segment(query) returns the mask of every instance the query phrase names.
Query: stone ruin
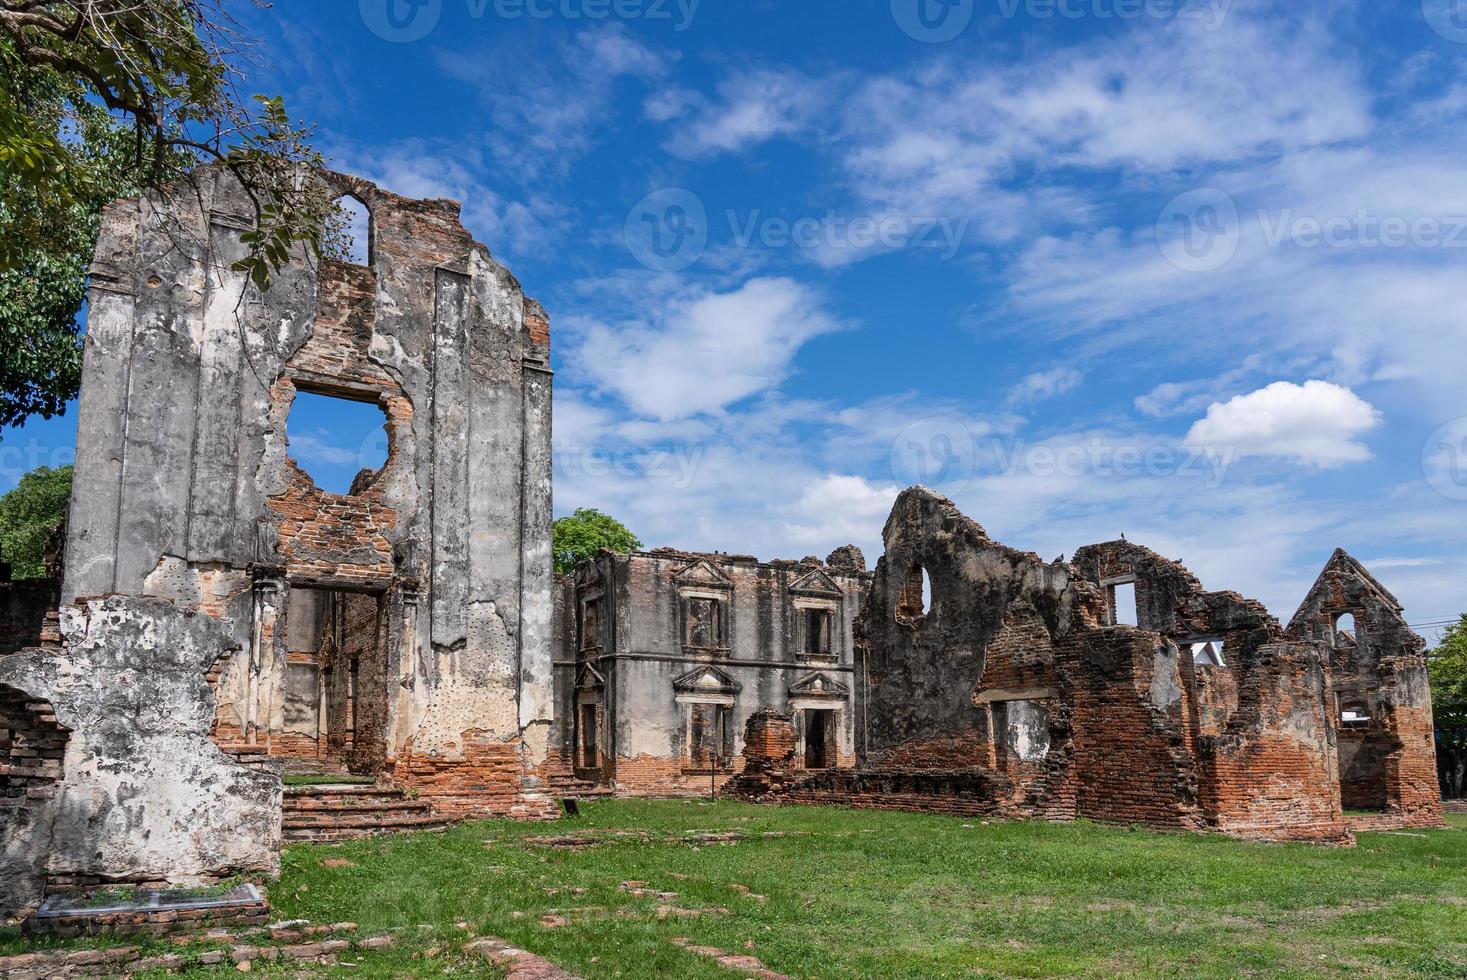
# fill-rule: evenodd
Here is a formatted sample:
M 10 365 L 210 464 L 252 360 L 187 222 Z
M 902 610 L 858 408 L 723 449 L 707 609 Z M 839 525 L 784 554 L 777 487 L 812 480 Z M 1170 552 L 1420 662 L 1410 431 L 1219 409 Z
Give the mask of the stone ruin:
M 857 684 L 858 767 L 813 775 L 792 773 L 776 719 L 751 719 L 744 776 L 728 784 L 729 794 L 750 799 L 1062 820 L 1082 818 L 1193 830 L 1212 829 L 1251 839 L 1350 842 L 1354 828 L 1441 826 L 1423 642 L 1406 628 L 1398 603 L 1354 560 L 1338 552 L 1288 631 L 1260 604 L 1231 592 L 1207 592 L 1185 567 L 1125 540 L 1083 548 L 1070 563 L 1049 563 L 996 542 L 944 497 L 918 486 L 900 495 L 884 530 L 885 550 L 857 627 L 862 683 Z M 1134 591 L 1135 625 L 1123 624 L 1129 610 L 1121 597 Z M 1345 613 L 1355 614 L 1354 633 L 1336 627 Z M 1368 817 L 1345 816 L 1344 807 L 1373 809 Z
M 0 913 L 21 911 L 41 893 L 93 883 L 197 883 L 279 867 L 282 758 L 324 759 L 411 790 L 441 813 L 544 818 L 559 811 L 542 787 L 551 720 L 551 382 L 547 315 L 462 226 L 455 201 L 405 199 L 352 176 L 320 174 L 332 193 L 363 204 L 371 217 L 366 265 L 291 256 L 263 294 L 230 266 L 244 255 L 252 211 L 241 187 L 223 171 L 209 171 L 186 190 L 119 201 L 106 210 L 91 275 L 73 498 L 69 516 L 58 635 L 47 648 L 9 642 L 0 661 L 4 889 Z M 360 473 L 347 495 L 325 491 L 292 459 L 285 421 L 298 391 L 363 402 L 382 410 L 388 451 L 382 467 Z M 4 621 L 35 640 L 41 615 L 6 607 Z
M 853 629 L 872 577 L 859 550 L 849 544 L 820 559 L 760 562 L 748 556 L 684 552 L 666 548 L 621 554 L 604 551 L 561 580 L 557 594 L 556 725 L 560 760 L 583 785 L 622 795 L 707 796 L 740 772 L 744 726 L 753 714 L 769 706 L 790 711 L 797 730 L 796 765 L 812 771 L 855 764 Z
M 667 551 L 603 559 L 556 586 L 551 563 L 551 377 L 546 313 L 462 226 L 456 202 L 401 198 L 360 179 L 325 172 L 314 178 L 370 215 L 365 264 L 290 257 L 263 294 L 234 269 L 253 210 L 225 171 L 206 171 L 186 192 L 118 201 L 105 212 L 92 273 L 74 485 L 61 582 L 0 585 L 0 917 L 22 913 L 45 896 L 105 884 L 165 886 L 276 872 L 282 832 L 281 762 L 332 766 L 375 778 L 381 792 L 414 794 L 418 825 L 466 816 L 555 817 L 555 782 L 611 778 L 637 793 L 700 791 L 705 779 L 742 798 L 1065 820 L 1087 818 L 1278 839 L 1348 842 L 1354 827 L 1440 826 L 1423 642 L 1407 628 L 1398 602 L 1356 560 L 1337 552 L 1287 630 L 1256 601 L 1206 589 L 1182 566 L 1125 541 L 1087 547 L 1065 564 L 1003 546 L 941 496 L 916 487 L 898 497 L 874 576 L 854 549 L 796 563 Z M 320 488 L 292 457 L 285 423 L 298 392 L 368 403 L 382 410 L 387 456 L 340 494 Z

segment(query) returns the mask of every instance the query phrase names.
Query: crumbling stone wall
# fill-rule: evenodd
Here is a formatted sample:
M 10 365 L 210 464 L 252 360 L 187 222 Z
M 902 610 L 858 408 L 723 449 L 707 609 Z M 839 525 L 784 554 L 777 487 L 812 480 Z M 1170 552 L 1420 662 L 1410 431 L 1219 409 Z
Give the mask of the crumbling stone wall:
M 1352 838 L 1343 816 L 1332 722 L 1329 709 L 1329 669 L 1323 653 L 1313 644 L 1275 642 L 1236 658 L 1230 669 L 1238 674 L 1236 706 L 1222 732 L 1198 738 L 1203 809 L 1211 825 L 1236 837 L 1271 839 L 1280 837 L 1325 842 L 1349 842 Z
M 940 494 L 916 486 L 900 495 L 884 530 L 885 549 L 857 626 L 860 766 L 853 771 L 810 775 L 792 782 L 740 778 L 729 789 L 753 798 L 1064 820 L 1080 817 L 1197 830 L 1212 828 L 1253 838 L 1349 841 L 1334 770 L 1334 733 L 1327 705 L 1328 664 L 1318 643 L 1288 639 L 1261 604 L 1229 592 L 1207 592 L 1185 567 L 1125 541 L 1083 548 L 1070 565 L 1002 546 Z M 1118 582 L 1136 583 L 1139 626 L 1118 624 L 1112 588 Z
M 1345 807 L 1382 811 L 1381 826 L 1437 826 L 1441 824 L 1440 789 L 1436 772 L 1434 732 L 1424 639 L 1409 629 L 1400 602 L 1357 560 L 1342 549 L 1335 551 L 1288 626 L 1289 637 L 1321 643 L 1328 651 L 1331 701 L 1329 709 L 1337 728 L 1339 777 Z M 1341 628 L 1340 619 L 1347 614 L 1354 618 L 1353 632 Z
M 545 312 L 462 226 L 456 201 L 405 199 L 352 176 L 319 174 L 330 191 L 361 200 L 370 214 L 367 266 L 292 255 L 263 294 L 233 269 L 252 210 L 238 185 L 224 171 L 206 171 L 186 192 L 119 201 L 106 211 L 93 267 L 64 599 L 111 593 L 163 596 L 222 617 L 239 652 L 218 670 L 218 737 L 277 755 L 307 754 L 324 742 L 345 755 L 352 768 L 414 781 L 431 770 L 433 789 L 466 800 L 482 796 L 486 814 L 529 803 L 545 816 L 554 812 L 538 785 L 548 746 L 551 705 L 550 417 L 549 326 Z M 328 714 L 351 701 L 356 723 L 350 739 L 326 717 L 309 731 L 311 658 L 290 643 L 291 592 L 302 588 L 357 595 L 381 611 L 374 652 L 358 660 L 359 689 L 334 699 Z M 361 472 L 346 495 L 320 489 L 292 458 L 285 423 L 299 391 L 372 403 L 383 411 L 389 454 L 380 468 Z M 498 756 L 489 791 L 481 756 Z
M 223 622 L 159 599 L 112 596 L 61 609 L 62 650 L 33 649 L 0 659 L 0 690 L 23 692 L 32 730 L 46 735 L 42 752 L 55 753 L 58 729 L 69 731 L 60 772 L 49 766 L 42 778 L 58 777 L 52 814 L 34 820 L 31 844 L 43 851 L 45 886 L 52 891 L 104 882 L 198 884 L 240 873 L 279 873 L 281 786 L 278 774 L 250 770 L 225 754 L 206 737 L 216 708 L 206 674 L 232 641 Z M 55 728 L 49 731 L 41 701 L 52 707 Z
M 561 753 L 578 777 L 608 785 L 625 795 L 706 795 L 740 773 L 744 729 L 750 718 L 766 707 L 790 712 L 796 729 L 799 765 L 851 766 L 856 752 L 853 713 L 853 625 L 870 578 L 858 548 L 848 546 L 821 560 L 759 562 L 751 557 L 659 549 L 628 554 L 604 552 L 577 568 L 562 596 L 559 698 L 563 708 Z
M 19 917 L 42 901 L 47 854 L 55 815 L 56 784 L 62 776 L 64 755 L 69 732 L 56 721 L 54 708 L 45 701 L 12 687 L 0 684 L 0 923 Z

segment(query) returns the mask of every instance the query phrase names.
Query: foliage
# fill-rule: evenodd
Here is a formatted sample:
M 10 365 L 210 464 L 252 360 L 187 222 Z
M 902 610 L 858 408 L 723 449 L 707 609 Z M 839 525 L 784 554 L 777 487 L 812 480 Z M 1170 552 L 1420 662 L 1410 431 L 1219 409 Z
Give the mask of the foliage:
M 1460 798 L 1467 790 L 1467 614 L 1463 614 L 1458 622 L 1445 630 L 1441 643 L 1429 656 L 1428 663 L 1438 754 L 1438 769 L 1443 785 L 1443 792 L 1450 797 Z
M 41 578 L 47 574 L 43 563 L 44 549 L 48 535 L 65 517 L 71 494 L 72 480 L 72 466 L 55 468 L 40 467 L 24 475 L 14 489 L 0 497 L 0 558 L 12 565 L 12 573 L 15 578 Z
M 193 193 L 190 178 L 204 163 L 221 165 L 239 180 L 255 210 L 256 228 L 244 236 L 250 251 L 236 266 L 263 289 L 297 243 L 320 251 L 329 196 L 319 181 L 302 180 L 302 173 L 323 163 L 309 145 L 309 132 L 291 121 L 279 98 L 241 95 L 239 66 L 247 59 L 234 22 L 218 0 L 0 0 L 0 426 L 15 425 L 34 413 L 47 418 L 61 411 L 79 384 L 80 354 L 77 320 L 101 208 L 113 199 L 148 189 L 163 195 Z
M 1440 644 L 1429 656 L 1428 662 L 1434 715 L 1437 727 L 1467 732 L 1467 614 L 1463 614 L 1458 622 L 1445 630 Z
M 619 521 L 594 509 L 582 508 L 575 511 L 573 515 L 556 520 L 553 525 L 553 543 L 554 567 L 557 574 L 568 574 L 579 564 L 604 549 L 622 552 L 628 552 L 642 547 L 642 542 Z

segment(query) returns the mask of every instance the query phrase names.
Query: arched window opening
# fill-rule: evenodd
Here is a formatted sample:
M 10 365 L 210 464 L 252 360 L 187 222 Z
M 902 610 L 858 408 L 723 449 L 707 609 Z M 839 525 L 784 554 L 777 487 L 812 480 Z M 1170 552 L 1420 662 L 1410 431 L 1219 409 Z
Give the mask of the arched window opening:
M 321 490 L 342 495 L 354 495 L 366 487 L 385 464 L 389 451 L 385 412 L 376 404 L 299 390 L 293 400 L 286 424 L 290 456 Z
M 897 612 L 897 619 L 903 622 L 914 623 L 929 614 L 932 608 L 933 595 L 930 577 L 925 568 L 920 565 L 914 565 L 908 572 L 898 599 Z
M 371 248 L 372 226 L 371 213 L 364 202 L 352 195 L 344 195 L 332 202 L 328 211 L 322 245 L 322 253 L 327 258 L 361 266 L 371 266 Z
M 1343 613 L 1336 617 L 1333 627 L 1332 638 L 1332 644 L 1336 647 L 1356 646 L 1357 642 L 1357 630 L 1355 617 L 1350 613 Z

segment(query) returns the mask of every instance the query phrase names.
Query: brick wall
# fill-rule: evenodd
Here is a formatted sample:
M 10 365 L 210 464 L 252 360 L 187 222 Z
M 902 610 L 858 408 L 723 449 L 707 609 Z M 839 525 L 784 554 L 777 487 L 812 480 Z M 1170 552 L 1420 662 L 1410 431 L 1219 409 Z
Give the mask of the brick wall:
M 393 779 L 432 804 L 435 813 L 465 818 L 508 817 L 519 819 L 552 819 L 558 815 L 558 807 L 551 798 L 527 786 L 522 747 L 519 741 L 504 742 L 477 731 L 465 732 L 463 755 L 456 758 L 438 755 L 415 755 L 410 740 L 400 755 L 391 760 Z
M 1198 738 L 1204 812 L 1213 826 L 1236 837 L 1346 842 L 1352 839 L 1343 821 L 1339 783 L 1334 777 L 1337 764 L 1331 736 L 1332 722 L 1328 705 L 1329 676 L 1325 658 L 1313 644 L 1280 642 L 1260 647 L 1246 658 L 1236 660 L 1239 704 L 1223 733 Z
M 40 901 L 45 881 L 44 866 L 49 855 L 55 788 L 63 773 L 63 762 L 69 733 L 57 723 L 53 706 L 14 688 L 0 684 L 0 843 L 0 913 L 10 914 L 30 908 Z
M 1203 824 L 1199 809 L 1196 771 L 1185 741 L 1186 707 L 1174 650 L 1168 651 L 1154 634 L 1124 625 L 1091 631 L 1074 647 L 1063 652 L 1074 683 L 1073 725 L 1077 815 L 1094 819 L 1199 829 Z
M 59 600 L 59 581 L 48 579 L 0 581 L 0 656 L 12 654 L 24 648 L 42 646 L 47 624 L 47 614 L 57 608 Z

